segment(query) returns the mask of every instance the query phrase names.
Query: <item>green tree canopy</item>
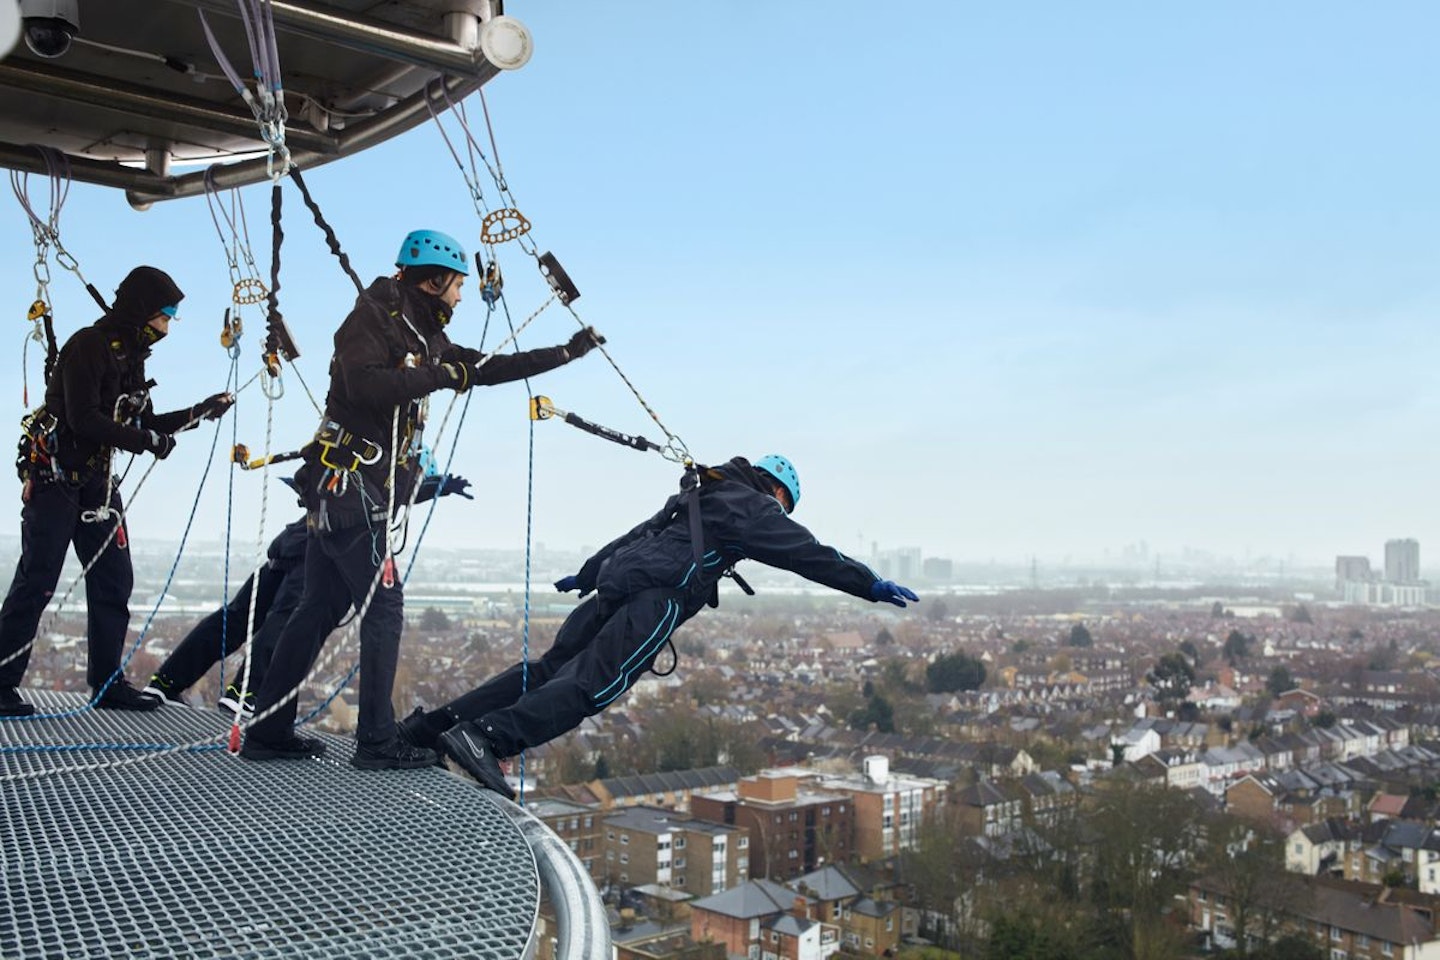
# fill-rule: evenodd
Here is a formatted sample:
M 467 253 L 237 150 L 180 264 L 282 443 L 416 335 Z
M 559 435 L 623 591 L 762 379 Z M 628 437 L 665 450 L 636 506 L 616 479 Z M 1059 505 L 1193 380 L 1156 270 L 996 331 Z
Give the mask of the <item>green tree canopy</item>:
M 986 669 L 982 661 L 963 652 L 940 656 L 926 667 L 926 681 L 929 691 L 933 693 L 942 693 L 978 689 L 983 683 L 986 677 Z
M 1295 681 L 1293 676 L 1285 666 L 1279 665 L 1272 669 L 1267 679 L 1266 684 L 1267 689 L 1273 696 L 1278 697 L 1284 693 L 1295 688 Z
M 1145 678 L 1154 687 L 1156 698 L 1163 704 L 1172 705 L 1184 700 L 1189 694 L 1194 682 L 1195 674 L 1190 662 L 1184 655 L 1177 652 L 1163 655 Z
M 894 713 L 892 704 L 881 695 L 875 694 L 869 698 L 865 706 L 854 712 L 849 719 L 850 728 L 858 730 L 867 730 L 873 725 L 876 731 L 886 733 L 894 733 Z
M 1067 643 L 1068 646 L 1077 647 L 1092 647 L 1094 642 L 1091 633 L 1082 621 L 1073 625 L 1070 631 Z
M 1232 667 L 1240 660 L 1249 656 L 1249 648 L 1254 639 L 1242 633 L 1237 629 L 1232 629 L 1225 640 L 1222 652 L 1227 661 Z

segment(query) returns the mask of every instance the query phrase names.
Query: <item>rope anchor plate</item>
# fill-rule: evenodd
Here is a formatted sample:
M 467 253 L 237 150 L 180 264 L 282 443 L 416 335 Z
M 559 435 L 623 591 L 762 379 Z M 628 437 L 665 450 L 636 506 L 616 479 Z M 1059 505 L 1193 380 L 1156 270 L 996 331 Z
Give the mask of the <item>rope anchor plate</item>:
M 481 236 L 482 242 L 488 245 L 494 245 L 518 238 L 529 232 L 531 225 L 527 218 L 517 209 L 512 207 L 493 210 L 482 219 Z
M 250 277 L 241 279 L 235 282 L 232 294 L 232 302 L 237 305 L 251 305 L 258 304 L 264 301 L 270 292 L 259 278 Z

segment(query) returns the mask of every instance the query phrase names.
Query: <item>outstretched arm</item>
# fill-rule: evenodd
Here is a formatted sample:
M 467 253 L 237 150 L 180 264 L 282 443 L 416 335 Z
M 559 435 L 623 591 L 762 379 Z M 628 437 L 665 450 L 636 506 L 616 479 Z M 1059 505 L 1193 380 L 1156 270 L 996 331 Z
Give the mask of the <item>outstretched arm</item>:
M 754 506 L 739 531 L 740 542 L 733 545 L 748 557 L 768 565 L 794 572 L 812 581 L 866 600 L 882 599 L 872 593 L 875 584 L 884 582 L 865 565 L 818 541 L 808 529 L 790 518 L 773 498 L 757 497 Z
M 497 353 L 489 356 L 472 348 L 456 346 L 442 355 L 445 361 L 460 360 L 471 367 L 473 385 L 492 385 L 511 382 L 548 372 L 583 356 L 604 340 L 592 327 L 577 332 L 565 345 L 511 353 Z M 482 360 L 484 365 L 476 367 Z

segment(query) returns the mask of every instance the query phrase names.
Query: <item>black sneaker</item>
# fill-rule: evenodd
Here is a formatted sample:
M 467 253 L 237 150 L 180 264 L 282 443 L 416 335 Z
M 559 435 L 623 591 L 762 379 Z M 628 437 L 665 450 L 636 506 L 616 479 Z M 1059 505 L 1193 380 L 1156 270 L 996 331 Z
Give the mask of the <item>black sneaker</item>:
M 255 710 L 255 693 L 253 689 L 247 690 L 242 698 L 239 688 L 234 684 L 227 684 L 224 694 L 217 702 L 217 707 L 234 715 L 238 707 L 241 716 L 247 718 L 253 715 Z
M 432 728 L 426 717 L 426 711 L 420 707 L 416 707 L 412 713 L 397 724 L 397 736 L 407 744 L 417 747 L 435 749 L 438 737 L 436 732 Z
M 99 709 L 140 712 L 146 712 L 158 709 L 162 703 L 162 698 L 137 691 L 125 678 L 119 677 L 103 693 L 95 706 Z
M 317 738 L 305 737 L 293 734 L 286 739 L 276 742 L 260 741 L 252 735 L 247 736 L 240 752 L 240 756 L 248 760 L 257 761 L 280 759 L 301 759 L 324 756 L 327 744 Z
M 364 770 L 400 769 L 412 769 L 435 765 L 438 755 L 429 748 L 414 746 L 397 736 L 387 742 L 376 744 L 357 743 L 357 748 L 350 762 L 353 767 Z
M 517 797 L 506 780 L 489 740 L 474 722 L 468 721 L 456 725 L 440 735 L 440 749 L 479 782 L 483 786 L 513 801 Z
M 34 706 L 24 701 L 15 687 L 0 687 L 0 717 L 20 717 L 33 715 L 35 711 Z
M 157 673 L 152 676 L 142 693 L 160 698 L 163 703 L 172 703 L 188 707 L 188 703 L 174 681 L 163 674 Z

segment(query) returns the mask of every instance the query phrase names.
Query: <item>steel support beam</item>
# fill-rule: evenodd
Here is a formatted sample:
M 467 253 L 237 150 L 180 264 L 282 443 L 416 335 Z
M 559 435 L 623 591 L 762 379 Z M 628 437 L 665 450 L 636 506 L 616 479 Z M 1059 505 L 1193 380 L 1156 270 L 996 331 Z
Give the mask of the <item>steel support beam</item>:
M 139 116 L 253 140 L 257 149 L 263 149 L 256 120 L 249 112 L 177 95 L 165 94 L 119 81 L 23 60 L 12 58 L 0 62 L 0 86 L 59 100 L 96 106 L 132 116 Z M 287 130 L 287 141 L 295 148 L 321 154 L 332 154 L 339 151 L 336 138 L 298 127 Z
M 431 117 L 426 98 L 431 100 L 437 112 L 447 109 L 447 102 L 437 91 L 435 97 L 429 97 L 426 91 L 419 92 L 401 101 L 382 113 L 348 127 L 337 136 L 338 151 L 324 154 L 305 150 L 292 150 L 292 162 L 306 171 L 339 158 L 353 155 L 423 123 Z M 133 206 L 144 208 L 157 201 L 200 195 L 205 191 L 204 168 L 180 176 L 163 179 L 136 172 L 141 177 L 127 185 L 127 199 Z M 212 179 L 216 187 L 223 189 L 256 183 L 267 179 L 266 158 L 259 158 L 218 166 Z M 481 87 L 483 82 L 468 78 L 447 77 L 443 81 L 451 99 L 457 102 Z M 45 172 L 43 161 L 32 151 L 35 172 Z M 86 179 L 86 170 L 76 168 L 76 179 Z M 488 65 L 490 77 L 498 73 L 498 69 Z M 0 156 L 0 165 L 10 165 Z
M 469 49 L 452 42 L 405 30 L 380 21 L 342 13 L 301 0 L 272 0 L 271 9 L 277 30 L 308 37 L 358 51 L 391 59 L 438 72 L 480 79 L 491 67 L 478 49 Z M 238 18 L 238 11 L 234 0 L 169 0 L 180 5 Z

